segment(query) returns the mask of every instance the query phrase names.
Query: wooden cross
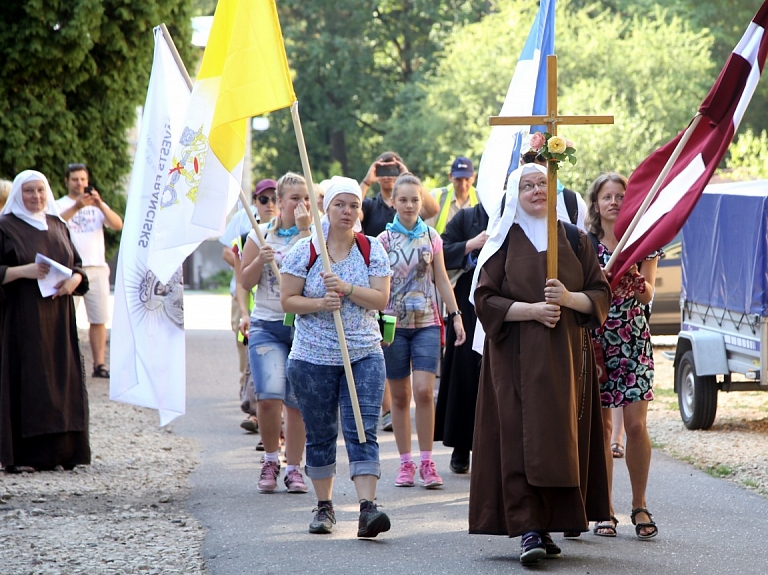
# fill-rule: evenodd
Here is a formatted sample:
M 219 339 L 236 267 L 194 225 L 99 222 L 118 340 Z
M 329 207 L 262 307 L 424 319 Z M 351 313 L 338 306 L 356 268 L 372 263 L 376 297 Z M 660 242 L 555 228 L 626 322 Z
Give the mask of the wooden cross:
M 547 125 L 549 133 L 553 136 L 557 134 L 557 125 L 614 124 L 614 116 L 598 116 L 594 115 L 572 116 L 559 115 L 557 109 L 557 57 L 550 54 L 547 58 L 547 115 L 531 116 L 491 116 L 489 122 L 491 126 L 510 125 Z M 557 195 L 557 172 L 554 161 L 549 160 L 548 167 L 547 220 L 548 224 L 547 278 L 557 278 L 557 215 L 556 211 Z

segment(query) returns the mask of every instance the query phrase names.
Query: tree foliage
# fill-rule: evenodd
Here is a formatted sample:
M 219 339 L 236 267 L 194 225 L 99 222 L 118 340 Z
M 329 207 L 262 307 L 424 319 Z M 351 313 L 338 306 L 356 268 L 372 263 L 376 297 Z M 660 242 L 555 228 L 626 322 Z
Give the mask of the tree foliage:
M 278 7 L 290 65 L 295 75 L 294 86 L 299 100 L 303 129 L 313 168 L 319 173 L 315 179 L 340 171 L 359 177 L 363 176 L 373 158 L 383 150 L 382 144 L 398 94 L 437 65 L 437 55 L 454 30 L 466 23 L 479 20 L 488 10 L 487 2 L 460 0 L 386 0 L 379 2 L 364 0 L 342 0 L 332 3 L 322 0 L 281 0 Z M 274 129 L 254 135 L 255 177 L 275 176 L 287 170 L 300 168 L 290 115 L 284 111 L 269 115 Z
M 63 173 L 69 162 L 87 162 L 93 181 L 109 204 L 122 213 L 125 201 L 120 189 L 130 168 L 127 132 L 135 123 L 137 106 L 143 104 L 151 68 L 153 46 L 152 27 L 165 22 L 188 65 L 193 60 L 190 45 L 189 4 L 187 0 L 156 0 L 152 2 L 133 2 L 129 0 L 5 0 L 2 9 L 4 23 L 0 30 L 0 175 L 11 178 L 22 169 L 35 168 L 47 175 L 57 196 L 64 194 Z
M 560 112 L 574 114 L 614 114 L 616 123 L 612 126 L 567 127 L 559 131 L 577 143 L 578 165 L 561 170 L 561 178 L 582 191 L 600 171 L 613 170 L 629 174 L 644 157 L 683 128 L 689 121 L 709 88 L 711 39 L 703 32 L 695 32 L 682 20 L 657 7 L 646 14 L 628 19 L 607 10 L 596 12 L 593 7 L 579 9 L 567 2 L 558 3 L 556 42 L 558 58 Z M 413 87 L 391 121 L 386 142 L 423 162 L 419 167 L 427 173 L 447 170 L 451 157 L 464 152 L 479 160 L 489 131 L 487 117 L 498 113 L 536 8 L 523 0 L 512 0 L 478 23 L 467 26 L 453 35 L 435 72 Z

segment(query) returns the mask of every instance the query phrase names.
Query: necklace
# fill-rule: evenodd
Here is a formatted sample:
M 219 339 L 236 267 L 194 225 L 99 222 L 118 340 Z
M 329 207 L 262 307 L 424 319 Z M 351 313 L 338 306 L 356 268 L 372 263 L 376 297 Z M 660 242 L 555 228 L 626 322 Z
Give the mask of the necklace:
M 355 244 L 355 239 L 353 236 L 352 241 L 349 250 L 346 257 L 339 261 L 342 261 L 351 254 L 351 252 Z M 332 257 L 330 249 L 327 250 L 330 261 L 334 264 L 339 263 Z

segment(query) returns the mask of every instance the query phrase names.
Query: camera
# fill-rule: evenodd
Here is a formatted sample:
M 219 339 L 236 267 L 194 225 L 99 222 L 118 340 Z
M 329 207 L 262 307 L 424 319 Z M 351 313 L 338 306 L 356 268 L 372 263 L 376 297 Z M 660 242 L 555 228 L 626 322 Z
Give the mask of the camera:
M 394 163 L 390 164 L 377 164 L 375 170 L 375 175 L 378 177 L 397 177 L 400 173 L 400 169 L 398 165 Z
M 90 195 L 92 194 L 94 187 L 90 185 L 84 188 L 84 193 Z

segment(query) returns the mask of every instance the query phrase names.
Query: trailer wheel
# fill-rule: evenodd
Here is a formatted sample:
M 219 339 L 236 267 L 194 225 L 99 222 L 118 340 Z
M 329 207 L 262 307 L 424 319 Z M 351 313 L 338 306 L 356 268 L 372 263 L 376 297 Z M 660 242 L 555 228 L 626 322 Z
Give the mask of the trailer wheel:
M 678 402 L 680 414 L 685 425 L 689 430 L 704 429 L 710 429 L 715 419 L 717 408 L 718 388 L 715 376 L 697 376 L 693 356 L 693 352 L 689 350 L 684 353 L 675 371 L 678 394 Z

